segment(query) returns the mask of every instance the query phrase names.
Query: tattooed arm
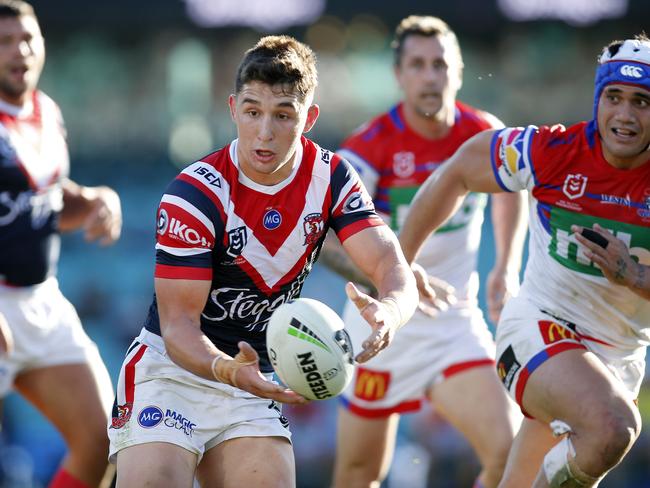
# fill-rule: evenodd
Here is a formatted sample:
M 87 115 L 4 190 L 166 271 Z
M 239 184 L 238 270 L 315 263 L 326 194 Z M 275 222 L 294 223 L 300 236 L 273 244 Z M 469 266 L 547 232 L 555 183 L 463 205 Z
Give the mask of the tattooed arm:
M 650 266 L 639 263 L 633 259 L 626 244 L 608 231 L 597 224 L 592 229 L 606 240 L 598 243 L 591 239 L 584 236 L 582 227 L 573 225 L 572 229 L 576 234 L 576 239 L 587 248 L 584 254 L 600 268 L 604 275 L 610 282 L 620 285 L 625 286 L 638 295 L 650 301 Z

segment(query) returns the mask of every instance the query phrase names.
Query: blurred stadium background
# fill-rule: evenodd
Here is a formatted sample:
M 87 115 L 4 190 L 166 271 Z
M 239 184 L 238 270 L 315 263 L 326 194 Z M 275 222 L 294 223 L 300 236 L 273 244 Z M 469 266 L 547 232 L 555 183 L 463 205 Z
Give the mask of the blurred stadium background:
M 40 86 L 60 104 L 66 119 L 72 160 L 72 177 L 84 184 L 111 184 L 122 196 L 125 225 L 120 243 L 106 250 L 87 245 L 79 235 L 65 236 L 59 275 L 62 289 L 76 306 L 90 335 L 96 340 L 114 379 L 117 375 L 126 347 L 140 328 L 153 292 L 152 276 L 155 210 L 163 189 L 180 167 L 229 142 L 236 135 L 225 106 L 236 66 L 244 50 L 265 33 L 288 33 L 312 45 L 319 57 L 320 86 L 316 98 L 323 112 L 311 138 L 333 150 L 349 131 L 397 101 L 399 94 L 392 75 L 389 43 L 393 28 L 402 17 L 412 13 L 438 15 L 447 21 L 458 34 L 466 63 L 461 99 L 498 115 L 508 125 L 576 122 L 591 117 L 595 56 L 613 38 L 625 38 L 649 28 L 650 4 L 649 0 L 459 0 L 455 2 L 412 0 L 393 2 L 326 0 L 63 0 L 33 0 L 46 40 L 48 58 Z M 396 455 L 387 487 L 470 487 L 478 465 L 465 441 L 430 411 L 406 417 L 402 423 Z M 0 452 L 1 487 L 44 487 L 65 451 L 61 438 L 38 414 L 15 394 L 6 403 Z M 327 401 L 287 410 L 293 427 L 299 488 L 328 487 L 332 465 L 336 401 Z M 643 434 L 621 467 L 601 485 L 605 488 L 650 486 L 650 434 Z M 304 295 L 319 298 L 340 311 L 343 301 L 343 281 L 319 266 L 307 282 Z M 484 276 L 492 264 L 493 248 L 489 218 L 482 243 L 480 269 Z M 639 403 L 644 419 L 650 418 L 650 388 L 644 387 Z

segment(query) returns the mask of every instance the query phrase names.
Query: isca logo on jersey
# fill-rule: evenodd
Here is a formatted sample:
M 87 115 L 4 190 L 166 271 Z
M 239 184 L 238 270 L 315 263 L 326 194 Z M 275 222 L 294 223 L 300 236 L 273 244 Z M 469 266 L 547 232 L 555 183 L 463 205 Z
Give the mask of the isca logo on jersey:
M 638 66 L 628 65 L 624 65 L 619 70 L 620 74 L 627 77 L 637 79 L 642 78 L 644 73 L 642 68 Z

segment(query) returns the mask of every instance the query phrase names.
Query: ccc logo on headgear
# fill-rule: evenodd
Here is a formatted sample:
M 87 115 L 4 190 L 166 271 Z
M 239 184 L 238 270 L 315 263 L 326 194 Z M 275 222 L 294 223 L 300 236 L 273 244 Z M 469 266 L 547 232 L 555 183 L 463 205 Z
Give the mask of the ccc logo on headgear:
M 644 73 L 642 68 L 638 66 L 629 65 L 625 65 L 620 68 L 621 75 L 631 78 L 642 78 Z

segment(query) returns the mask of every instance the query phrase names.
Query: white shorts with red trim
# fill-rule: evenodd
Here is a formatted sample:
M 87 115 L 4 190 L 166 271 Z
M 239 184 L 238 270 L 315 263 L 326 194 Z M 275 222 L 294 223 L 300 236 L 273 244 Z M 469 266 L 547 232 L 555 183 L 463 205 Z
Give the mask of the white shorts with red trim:
M 391 345 L 369 361 L 356 366 L 354 379 L 341 396 L 342 403 L 350 411 L 364 417 L 383 417 L 395 413 L 404 413 L 418 410 L 434 385 L 455 374 L 476 367 L 494 366 L 495 348 L 493 339 L 479 308 L 452 309 L 433 319 L 418 311 L 408 323 L 398 331 Z M 349 300 L 344 308 L 343 319 L 352 341 L 354 351 L 360 351 L 362 342 L 370 335 L 371 329 Z
M 109 461 L 114 462 L 118 451 L 133 445 L 155 442 L 171 443 L 197 454 L 199 461 L 205 451 L 224 441 L 239 437 L 278 437 L 291 438 L 287 419 L 282 415 L 280 405 L 270 400 L 260 398 L 237 388 L 215 381 L 204 379 L 176 365 L 166 354 L 162 338 L 143 329 L 129 348 L 119 376 L 116 398 L 108 428 L 110 443 Z
M 646 348 L 621 349 L 587 333 L 579 324 L 574 324 L 541 310 L 525 298 L 517 297 L 509 300 L 501 315 L 496 335 L 497 343 L 497 372 L 512 398 L 518 403 L 524 415 L 529 416 L 524 410 L 522 404 L 523 394 L 529 377 L 539 366 L 556 354 L 571 349 L 581 349 L 593 352 L 636 399 L 645 371 L 645 360 Z
M 10 356 L 0 359 L 0 396 L 5 396 L 12 388 L 15 377 L 23 371 L 39 368 L 69 364 L 92 364 L 105 369 L 95 343 L 86 334 L 74 307 L 63 295 L 59 289 L 58 282 L 55 278 L 49 278 L 43 283 L 27 287 L 12 287 L 0 284 L 0 312 L 5 316 L 13 337 L 14 349 Z

